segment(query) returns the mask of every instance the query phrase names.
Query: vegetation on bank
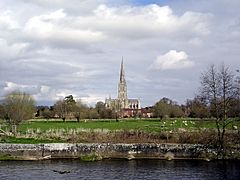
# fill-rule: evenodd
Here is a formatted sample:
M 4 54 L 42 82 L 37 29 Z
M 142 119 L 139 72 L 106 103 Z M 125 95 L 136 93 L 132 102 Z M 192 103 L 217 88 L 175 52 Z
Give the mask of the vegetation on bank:
M 91 154 L 81 155 L 79 158 L 81 161 L 90 162 L 102 160 L 102 158 L 99 154 L 95 153 L 93 153 Z
M 28 143 L 32 144 L 39 143 L 55 143 L 59 142 L 78 143 L 83 143 L 87 142 L 91 143 L 96 142 L 101 143 L 196 143 L 214 145 L 217 141 L 217 130 L 215 126 L 215 121 L 210 119 L 200 120 L 202 119 L 184 118 L 174 118 L 172 119 L 122 119 L 117 122 L 113 120 L 106 119 L 98 120 L 84 120 L 79 122 L 68 119 L 64 122 L 59 119 L 45 120 L 42 119 L 26 121 L 19 126 L 19 130 L 15 137 L 2 135 L 0 139 L 0 143 Z M 240 121 L 233 121 L 236 123 L 227 126 L 227 141 L 230 146 L 236 145 L 240 145 L 240 135 L 238 127 L 240 127 Z M 10 130 L 9 126 L 6 124 L 1 126 L 6 133 Z
M 8 161 L 15 160 L 13 161 L 19 160 L 23 160 L 21 158 L 15 157 L 8 154 L 0 154 L 0 161 Z
M 30 138 L 24 137 L 8 136 L 3 136 L 1 137 L 0 138 L 0 143 L 5 143 L 22 144 L 33 144 L 50 143 L 60 143 L 65 142 L 65 141 L 54 139 L 42 139 Z

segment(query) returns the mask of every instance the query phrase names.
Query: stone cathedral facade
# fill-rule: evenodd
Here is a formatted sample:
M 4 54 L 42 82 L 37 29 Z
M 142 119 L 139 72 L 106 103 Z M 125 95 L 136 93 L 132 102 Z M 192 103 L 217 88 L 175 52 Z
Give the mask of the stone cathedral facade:
M 125 77 L 124 67 L 123 65 L 123 61 L 122 59 L 120 73 L 120 77 L 118 85 L 118 95 L 116 99 L 112 99 L 110 96 L 109 98 L 105 100 L 105 104 L 106 108 L 108 108 L 117 111 L 115 112 L 120 112 L 120 116 L 123 117 L 132 117 L 141 110 L 140 101 L 139 99 L 128 99 L 127 92 L 127 85 Z

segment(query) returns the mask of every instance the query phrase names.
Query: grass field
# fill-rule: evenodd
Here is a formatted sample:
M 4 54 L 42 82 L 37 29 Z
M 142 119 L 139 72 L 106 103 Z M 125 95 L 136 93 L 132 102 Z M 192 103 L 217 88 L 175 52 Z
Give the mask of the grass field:
M 99 142 L 130 143 L 135 142 L 139 143 L 144 142 L 156 142 L 161 143 L 161 142 L 184 143 L 205 143 L 208 138 L 211 142 L 214 138 L 212 133 L 216 133 L 216 125 L 214 120 L 208 120 L 190 119 L 179 118 L 175 119 L 166 119 L 162 120 L 156 119 L 121 119 L 117 122 L 114 120 L 82 120 L 78 122 L 74 120 L 67 120 L 64 122 L 60 119 L 52 119 L 48 120 L 44 119 L 34 119 L 26 121 L 20 124 L 17 136 L 0 136 L 0 142 L 5 143 L 32 143 L 30 144 L 39 143 L 66 142 Z M 240 121 L 236 121 L 227 127 L 228 130 L 233 130 L 233 126 L 240 127 Z M 8 132 L 9 128 L 3 121 L 0 124 L 2 130 Z M 239 133 L 239 130 L 229 131 L 231 132 Z M 233 136 L 234 140 L 240 138 Z
M 191 119 L 171 119 L 161 120 L 147 119 L 143 120 L 123 119 L 118 122 L 111 120 L 90 120 L 77 122 L 75 121 L 68 121 L 64 122 L 60 120 L 54 120 L 48 121 L 44 120 L 40 120 L 34 121 L 36 120 L 27 121 L 21 124 L 18 130 L 22 133 L 26 132 L 29 129 L 37 129 L 41 131 L 46 131 L 50 129 L 63 129 L 67 130 L 74 129 L 85 129 L 89 130 L 100 129 L 104 129 L 112 131 L 117 130 L 138 130 L 148 132 L 157 133 L 163 131 L 175 131 L 179 129 L 179 128 L 189 130 L 208 128 L 212 129 L 216 127 L 215 121 L 207 121 Z M 240 123 L 239 121 L 232 124 L 227 127 L 228 129 L 232 129 L 234 124 L 240 128 Z

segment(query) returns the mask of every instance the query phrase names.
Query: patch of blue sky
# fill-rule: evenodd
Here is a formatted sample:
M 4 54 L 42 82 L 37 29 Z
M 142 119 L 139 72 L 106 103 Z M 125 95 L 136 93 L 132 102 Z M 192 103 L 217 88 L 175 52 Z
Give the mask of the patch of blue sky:
M 174 0 L 130 0 L 130 3 L 138 5 L 142 5 L 155 4 L 162 5 L 166 5 L 173 1 L 176 1 Z

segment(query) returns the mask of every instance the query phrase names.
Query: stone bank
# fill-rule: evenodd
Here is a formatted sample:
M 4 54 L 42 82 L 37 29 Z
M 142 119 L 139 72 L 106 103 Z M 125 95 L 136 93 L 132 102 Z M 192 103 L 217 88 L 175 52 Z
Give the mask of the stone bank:
M 81 159 L 85 157 L 94 158 L 91 160 L 112 159 L 144 159 L 165 159 L 169 160 L 176 159 L 200 159 L 209 160 L 217 158 L 217 152 L 215 149 L 207 147 L 203 145 L 197 144 L 154 144 L 150 143 L 134 144 L 128 144 L 94 143 L 80 143 L 74 144 L 62 143 L 40 144 L 0 144 L 0 159 L 30 160 L 58 159 L 65 158 L 77 158 Z M 239 159 L 240 153 L 237 149 L 236 151 L 231 151 L 230 156 L 228 156 L 228 159 Z

